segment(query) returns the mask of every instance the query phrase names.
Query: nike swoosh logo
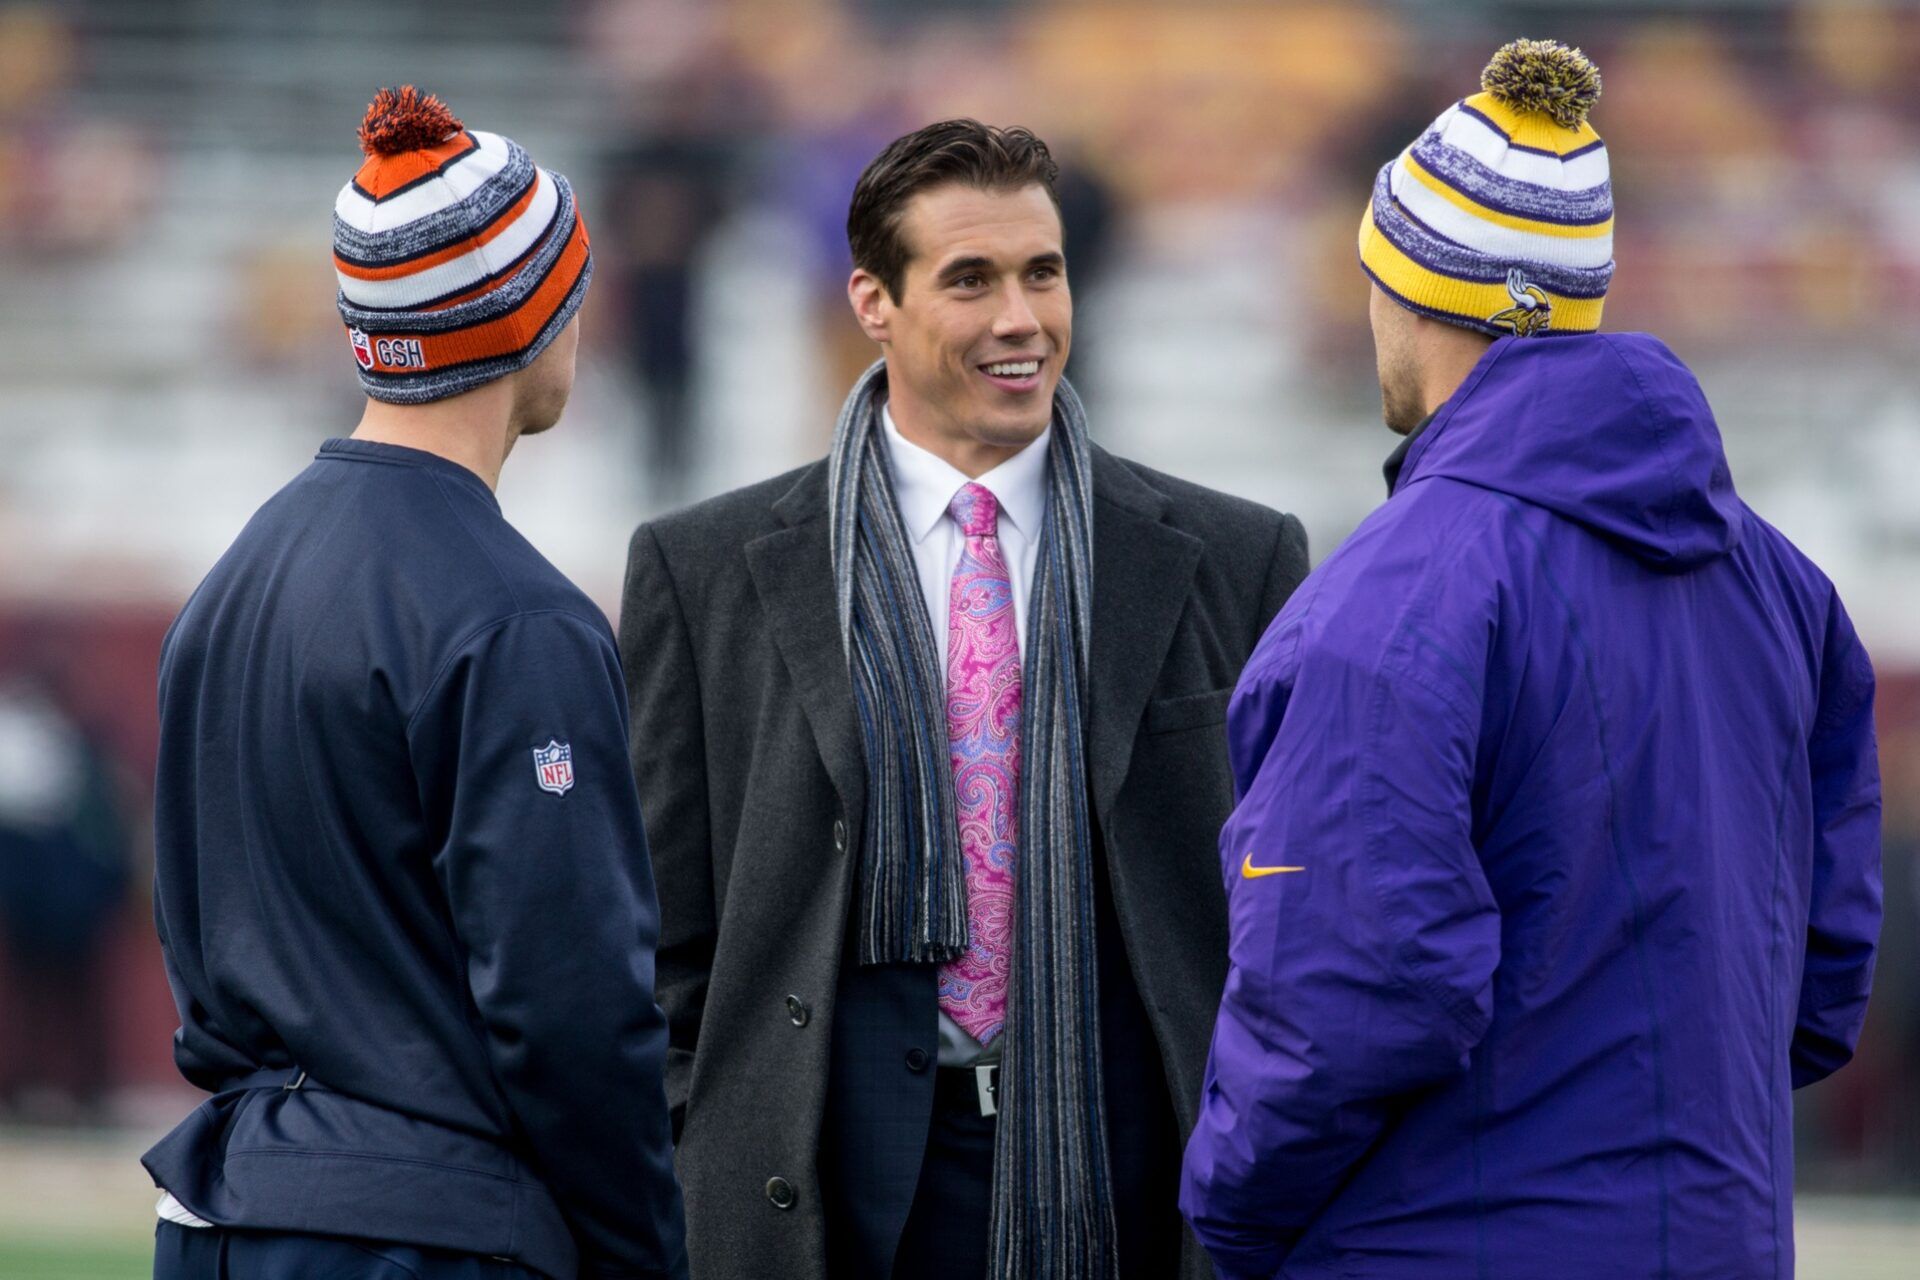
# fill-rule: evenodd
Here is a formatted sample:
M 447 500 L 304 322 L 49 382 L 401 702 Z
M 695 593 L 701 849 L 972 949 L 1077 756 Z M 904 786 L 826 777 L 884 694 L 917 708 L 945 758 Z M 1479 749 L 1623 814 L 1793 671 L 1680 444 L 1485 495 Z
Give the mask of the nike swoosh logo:
M 1243 877 L 1251 879 L 1269 875 L 1291 872 L 1300 872 L 1306 869 L 1300 866 L 1285 866 L 1255 867 L 1252 862 L 1252 854 L 1248 853 L 1243 863 Z

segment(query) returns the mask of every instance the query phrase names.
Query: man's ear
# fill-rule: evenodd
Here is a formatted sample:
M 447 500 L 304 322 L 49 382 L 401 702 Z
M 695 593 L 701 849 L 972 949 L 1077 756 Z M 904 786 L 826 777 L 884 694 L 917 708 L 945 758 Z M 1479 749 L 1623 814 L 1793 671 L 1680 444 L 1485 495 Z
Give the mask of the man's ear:
M 884 344 L 890 342 L 890 324 L 893 302 L 884 284 L 875 276 L 864 269 L 856 268 L 848 281 L 848 297 L 857 320 L 866 336 L 876 343 Z

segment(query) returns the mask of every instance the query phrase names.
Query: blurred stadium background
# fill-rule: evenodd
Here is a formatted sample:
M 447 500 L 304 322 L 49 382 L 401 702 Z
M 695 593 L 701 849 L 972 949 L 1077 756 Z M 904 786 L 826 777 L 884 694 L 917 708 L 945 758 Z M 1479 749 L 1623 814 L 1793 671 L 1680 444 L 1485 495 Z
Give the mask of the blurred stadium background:
M 0 722 L 0 1277 L 39 1280 L 144 1275 L 152 1202 L 135 1155 L 194 1102 L 170 1068 L 171 1011 L 148 913 L 156 646 L 176 607 L 259 502 L 358 417 L 358 386 L 332 303 L 328 210 L 357 161 L 353 131 L 374 88 L 408 81 L 441 93 L 470 124 L 511 134 L 581 189 L 601 267 L 585 312 L 580 388 L 560 430 L 520 447 L 500 492 L 508 516 L 602 603 L 616 602 L 628 531 L 647 514 L 794 466 L 823 452 L 841 392 L 871 354 L 846 313 L 843 216 L 853 177 L 886 139 L 957 113 L 1036 127 L 1061 156 L 1079 324 L 1073 368 L 1103 442 L 1162 467 L 1302 514 L 1321 557 L 1382 497 L 1378 466 L 1394 442 L 1380 426 L 1353 234 L 1373 170 L 1475 79 L 1490 50 L 1516 34 L 1583 44 L 1606 76 L 1595 120 L 1615 157 L 1619 264 L 1607 327 L 1656 331 L 1694 365 L 1716 407 L 1743 494 L 1836 578 L 1883 672 L 1880 730 L 1887 779 L 1886 926 L 1874 1004 L 1856 1063 L 1799 1099 L 1802 1276 L 1859 1279 L 1920 1276 L 1920 200 L 1920 8 L 1900 3 L 1038 2 L 1003 0 L 65 0 L 0 4 Z

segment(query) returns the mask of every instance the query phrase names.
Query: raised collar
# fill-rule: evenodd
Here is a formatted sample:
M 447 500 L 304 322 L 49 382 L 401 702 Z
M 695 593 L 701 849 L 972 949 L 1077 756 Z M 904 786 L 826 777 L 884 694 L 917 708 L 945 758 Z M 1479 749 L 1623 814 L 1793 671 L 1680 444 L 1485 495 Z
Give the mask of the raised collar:
M 1415 442 L 1433 421 L 1436 413 L 1430 413 L 1405 436 L 1401 439 L 1383 465 L 1383 472 L 1389 497 L 1393 496 L 1410 452 Z

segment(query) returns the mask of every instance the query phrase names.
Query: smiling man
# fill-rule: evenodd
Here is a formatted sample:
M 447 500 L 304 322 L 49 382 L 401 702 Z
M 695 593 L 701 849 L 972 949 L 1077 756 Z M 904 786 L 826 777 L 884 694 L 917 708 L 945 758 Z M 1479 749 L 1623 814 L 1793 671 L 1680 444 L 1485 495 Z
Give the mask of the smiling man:
M 661 993 L 671 1026 L 670 1084 L 695 1270 L 707 1280 L 985 1280 L 1198 1280 L 1209 1273 L 1177 1217 L 1175 1183 L 1224 972 L 1224 903 L 1212 851 L 1232 795 L 1222 727 L 1228 691 L 1253 644 L 1307 569 L 1299 522 L 1148 470 L 1095 448 L 1064 370 L 1072 342 L 1072 296 L 1048 149 L 1030 132 L 951 120 L 896 140 L 861 176 L 849 212 L 852 310 L 883 356 L 848 395 L 828 459 L 641 527 L 633 538 L 621 633 L 634 706 L 634 761 L 662 895 Z

